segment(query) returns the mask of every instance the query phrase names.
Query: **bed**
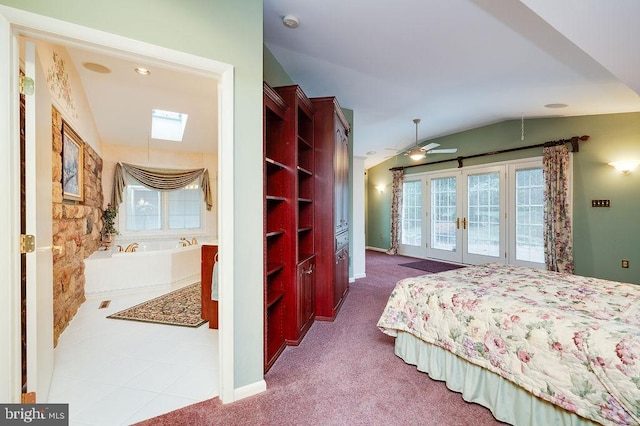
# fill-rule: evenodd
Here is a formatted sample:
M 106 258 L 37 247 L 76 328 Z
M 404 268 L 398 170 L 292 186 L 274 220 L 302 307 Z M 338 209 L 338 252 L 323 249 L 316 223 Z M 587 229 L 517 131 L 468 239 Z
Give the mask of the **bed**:
M 561 424 L 566 425 L 583 425 L 596 423 L 618 425 L 640 424 L 640 286 L 630 284 L 506 265 L 487 264 L 405 279 L 397 282 L 377 325 L 383 332 L 396 338 L 395 352 L 406 362 L 429 374 L 432 378 L 446 381 L 449 388 L 462 394 L 466 400 L 488 406 L 498 420 L 517 425 Z

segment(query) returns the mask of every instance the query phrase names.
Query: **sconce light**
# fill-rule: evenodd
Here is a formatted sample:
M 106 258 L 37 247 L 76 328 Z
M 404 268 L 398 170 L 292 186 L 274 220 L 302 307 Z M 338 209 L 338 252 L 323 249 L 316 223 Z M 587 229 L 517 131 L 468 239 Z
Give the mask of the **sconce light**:
M 375 188 L 379 191 L 377 192 L 382 193 L 384 191 L 385 187 L 385 185 L 376 185 Z
M 32 95 L 34 92 L 34 81 L 32 78 L 25 76 L 20 76 L 19 83 L 19 90 L 21 94 L 28 95 Z
M 623 161 L 618 161 L 607 163 L 612 166 L 622 173 L 627 174 L 634 169 L 640 164 L 640 160 L 621 160 Z

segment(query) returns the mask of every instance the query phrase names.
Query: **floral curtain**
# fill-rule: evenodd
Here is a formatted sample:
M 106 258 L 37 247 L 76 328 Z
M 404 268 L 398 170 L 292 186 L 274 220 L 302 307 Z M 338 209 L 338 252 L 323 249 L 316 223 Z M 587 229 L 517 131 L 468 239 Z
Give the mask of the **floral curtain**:
M 126 184 L 125 176 L 125 172 L 129 174 L 142 184 L 150 188 L 164 191 L 180 189 L 189 184 L 200 177 L 200 184 L 203 192 L 207 210 L 211 210 L 213 204 L 210 186 L 210 182 L 208 170 L 204 168 L 184 170 L 142 167 L 124 163 L 117 163 L 115 168 L 111 205 L 117 212 L 123 200 L 123 195 Z
M 393 170 L 392 202 L 391 209 L 391 247 L 387 250 L 387 254 L 394 255 L 398 253 L 400 230 L 400 220 L 402 201 L 402 189 L 404 169 L 397 170 Z
M 551 271 L 570 273 L 574 271 L 571 218 L 569 208 L 569 152 L 565 144 L 548 143 L 543 147 L 543 171 L 545 183 L 544 197 L 545 201 L 544 214 L 545 230 L 544 228 L 545 261 L 547 269 Z

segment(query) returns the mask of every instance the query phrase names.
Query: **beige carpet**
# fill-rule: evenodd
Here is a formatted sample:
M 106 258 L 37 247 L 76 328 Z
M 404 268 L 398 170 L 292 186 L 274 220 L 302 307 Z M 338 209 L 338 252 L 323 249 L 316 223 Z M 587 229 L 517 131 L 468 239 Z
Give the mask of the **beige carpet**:
M 191 327 L 198 327 L 207 321 L 201 318 L 201 286 L 199 282 L 142 303 L 109 316 L 106 318 L 129 320 L 164 324 Z

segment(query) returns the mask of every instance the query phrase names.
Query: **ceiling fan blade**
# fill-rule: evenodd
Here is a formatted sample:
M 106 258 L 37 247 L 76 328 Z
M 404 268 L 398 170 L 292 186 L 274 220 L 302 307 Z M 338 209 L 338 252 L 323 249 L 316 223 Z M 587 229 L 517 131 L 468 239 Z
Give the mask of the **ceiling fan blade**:
M 430 143 L 420 148 L 423 151 L 431 151 L 432 149 L 437 147 L 441 145 L 440 144 L 434 143 Z
M 449 149 L 439 149 L 431 150 L 426 153 L 430 154 L 447 153 L 455 153 L 457 152 L 457 148 L 451 148 Z

